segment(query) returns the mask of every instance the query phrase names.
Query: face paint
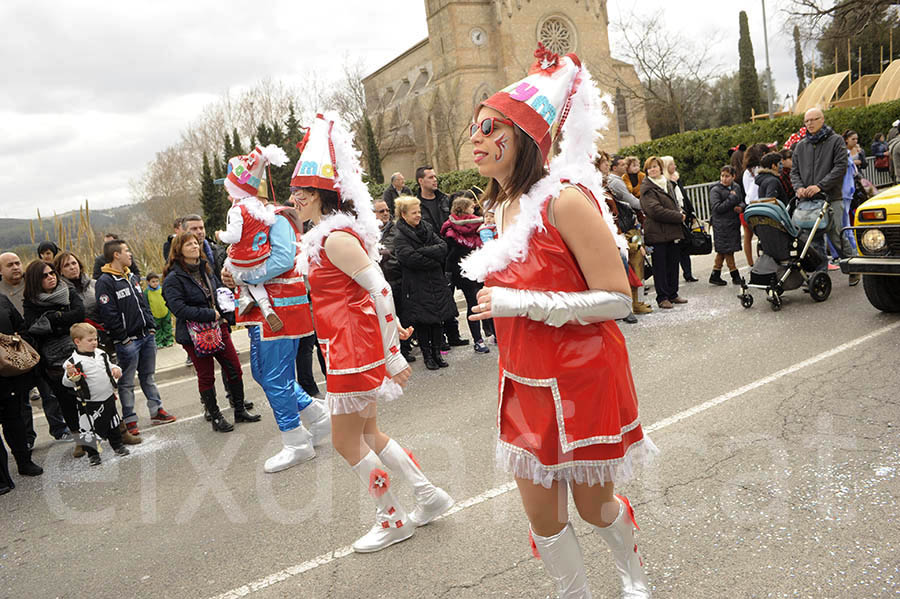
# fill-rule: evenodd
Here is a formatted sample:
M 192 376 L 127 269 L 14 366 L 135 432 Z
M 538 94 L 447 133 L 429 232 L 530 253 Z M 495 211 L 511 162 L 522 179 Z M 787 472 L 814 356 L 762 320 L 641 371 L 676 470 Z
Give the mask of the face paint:
M 499 136 L 496 140 L 495 143 L 500 153 L 494 156 L 496 162 L 500 162 L 503 159 L 508 139 L 505 133 Z

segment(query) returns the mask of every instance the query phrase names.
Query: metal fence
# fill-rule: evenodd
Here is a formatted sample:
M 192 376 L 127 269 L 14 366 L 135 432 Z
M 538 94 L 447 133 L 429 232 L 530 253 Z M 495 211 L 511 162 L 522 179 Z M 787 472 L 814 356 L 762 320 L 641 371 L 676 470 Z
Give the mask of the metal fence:
M 716 183 L 714 182 L 686 186 L 685 188 L 699 218 L 705 222 L 709 222 L 710 215 L 709 198 L 710 188 Z M 861 173 L 863 177 L 871 182 L 878 188 L 894 185 L 889 172 L 876 170 L 874 163 L 875 157 L 867 157 L 867 166 Z

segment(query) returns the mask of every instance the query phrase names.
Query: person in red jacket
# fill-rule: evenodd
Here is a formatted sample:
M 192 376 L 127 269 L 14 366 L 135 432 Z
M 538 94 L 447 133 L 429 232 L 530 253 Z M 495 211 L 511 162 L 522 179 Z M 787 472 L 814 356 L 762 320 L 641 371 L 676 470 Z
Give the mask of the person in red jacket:
M 500 356 L 498 465 L 515 476 L 536 548 L 561 598 L 591 597 L 581 550 L 566 512 L 570 487 L 577 511 L 610 546 L 627 598 L 650 597 L 649 585 L 634 538 L 634 514 L 626 498 L 614 494 L 614 486 L 629 479 L 637 466 L 657 450 L 642 431 L 625 341 L 614 320 L 630 315 L 632 302 L 628 280 L 614 234 L 615 226 L 602 198 L 602 176 L 593 166 L 599 129 L 606 125 L 600 95 L 587 70 L 573 53 L 561 58 L 540 46 L 528 77 L 501 90 L 478 106 L 470 130 L 474 159 L 481 175 L 491 179 L 482 200 L 495 207 L 500 237 L 461 261 L 464 275 L 484 281 L 474 319 L 494 318 Z M 559 153 L 545 170 L 553 143 L 552 128 L 562 135 Z

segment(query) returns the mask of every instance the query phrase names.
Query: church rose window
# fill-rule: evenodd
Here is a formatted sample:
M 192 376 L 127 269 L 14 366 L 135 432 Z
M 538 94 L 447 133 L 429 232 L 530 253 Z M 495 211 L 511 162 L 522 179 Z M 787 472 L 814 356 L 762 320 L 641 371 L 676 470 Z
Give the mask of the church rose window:
M 562 55 L 573 51 L 573 36 L 568 25 L 562 20 L 558 18 L 552 17 L 543 22 L 540 28 L 538 37 L 540 42 L 547 48 L 553 52 Z

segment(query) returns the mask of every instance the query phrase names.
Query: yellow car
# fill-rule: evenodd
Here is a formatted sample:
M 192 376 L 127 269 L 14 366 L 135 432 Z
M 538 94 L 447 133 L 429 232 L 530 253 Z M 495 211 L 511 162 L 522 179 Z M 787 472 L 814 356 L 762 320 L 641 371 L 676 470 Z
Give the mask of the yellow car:
M 856 213 L 856 226 L 850 228 L 855 235 L 859 256 L 841 260 L 841 271 L 846 274 L 862 274 L 863 284 L 867 298 L 874 307 L 885 312 L 900 312 L 900 184 L 882 192 L 871 198 L 858 207 Z

